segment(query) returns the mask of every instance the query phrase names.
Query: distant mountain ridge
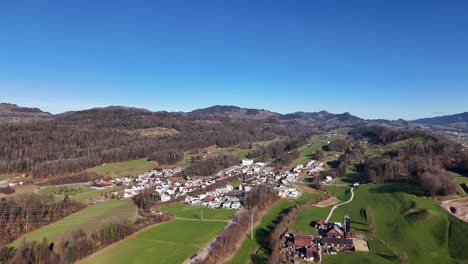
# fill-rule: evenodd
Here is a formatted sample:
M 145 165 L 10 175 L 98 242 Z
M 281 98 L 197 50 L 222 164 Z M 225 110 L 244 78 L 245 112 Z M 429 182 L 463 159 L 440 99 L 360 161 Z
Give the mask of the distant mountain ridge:
M 424 118 L 411 121 L 412 122 L 418 124 L 427 126 L 434 130 L 440 130 L 459 131 L 463 131 L 468 132 L 468 112 L 464 112 L 459 114 L 447 115 L 429 118 Z
M 237 106 L 225 105 L 216 105 L 210 107 L 193 110 L 193 111 L 186 113 L 187 115 L 196 116 L 211 115 L 216 116 L 227 116 L 237 118 L 262 119 L 273 117 L 278 117 L 280 114 L 266 110 L 260 109 L 242 108 Z
M 37 108 L 21 107 L 15 104 L 5 103 L 0 103 L 0 123 L 4 123 L 19 122 L 25 121 L 46 120 L 52 119 L 55 117 L 51 114 L 43 111 Z
M 375 125 L 382 125 L 400 129 L 429 129 L 437 131 L 452 131 L 468 133 L 468 112 L 458 114 L 413 120 L 409 121 L 401 119 L 396 120 L 374 119 L 373 120 L 360 118 L 347 112 L 338 114 L 331 113 L 324 110 L 317 112 L 297 112 L 285 114 L 278 113 L 264 109 L 245 108 L 229 105 L 216 105 L 211 107 L 197 109 L 190 112 L 170 112 L 173 114 L 190 116 L 198 118 L 202 117 L 217 116 L 238 119 L 249 119 L 258 120 L 269 119 L 286 124 L 300 124 L 312 126 L 319 129 L 326 130 L 331 130 L 346 127 L 353 127 L 366 124 Z M 14 104 L 1 103 L 0 106 L 0 123 L 11 122 L 23 122 L 43 120 L 51 120 L 57 118 L 84 118 L 92 120 L 97 115 L 113 112 L 120 113 L 153 113 L 149 109 L 142 108 L 119 106 L 98 107 L 79 111 L 70 111 L 55 115 L 43 111 L 37 108 L 21 107 Z M 132 115 L 122 115 L 123 119 Z

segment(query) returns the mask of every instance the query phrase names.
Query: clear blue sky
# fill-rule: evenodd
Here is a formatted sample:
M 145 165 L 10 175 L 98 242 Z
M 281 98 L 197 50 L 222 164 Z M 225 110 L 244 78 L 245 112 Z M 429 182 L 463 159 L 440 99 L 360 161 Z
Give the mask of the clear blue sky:
M 189 0 L 185 1 L 78 1 L 0 1 L 0 100 L 26 106 L 35 106 L 54 113 L 100 106 L 121 105 L 144 107 L 152 110 L 185 111 L 217 104 L 225 104 L 267 109 L 283 113 L 298 111 L 319 111 L 324 109 L 334 113 L 347 112 L 366 118 L 409 119 L 468 111 L 468 1 L 320 1 L 316 0 L 298 1 Z

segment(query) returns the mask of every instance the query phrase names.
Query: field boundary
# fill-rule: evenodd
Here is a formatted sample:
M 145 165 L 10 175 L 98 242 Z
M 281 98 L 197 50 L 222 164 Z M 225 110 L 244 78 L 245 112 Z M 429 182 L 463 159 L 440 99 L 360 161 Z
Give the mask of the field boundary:
M 76 262 L 77 264 L 82 263 L 83 263 L 93 257 L 99 253 L 125 241 L 128 239 L 135 237 L 138 233 L 142 232 L 150 228 L 163 224 L 168 223 L 174 220 L 173 218 L 172 220 L 158 223 L 151 225 L 139 230 L 136 232 L 115 243 L 112 244 L 97 251 L 92 253 L 91 255 L 86 256 L 86 257 L 81 259 Z

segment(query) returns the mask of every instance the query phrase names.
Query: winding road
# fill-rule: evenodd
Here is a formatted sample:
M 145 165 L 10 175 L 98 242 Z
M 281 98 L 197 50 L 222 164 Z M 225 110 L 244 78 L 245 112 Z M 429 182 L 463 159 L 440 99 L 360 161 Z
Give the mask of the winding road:
M 329 222 L 330 219 L 335 209 L 340 206 L 351 202 L 353 200 L 354 196 L 354 188 L 351 188 L 351 196 L 349 200 L 345 202 L 343 202 L 334 206 L 333 207 L 327 217 L 325 221 L 325 223 Z

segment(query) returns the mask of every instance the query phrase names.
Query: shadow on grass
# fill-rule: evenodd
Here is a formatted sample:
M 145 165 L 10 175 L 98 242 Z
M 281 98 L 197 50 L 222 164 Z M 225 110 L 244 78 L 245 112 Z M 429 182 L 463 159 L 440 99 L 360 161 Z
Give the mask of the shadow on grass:
M 394 261 L 399 260 L 398 256 L 393 255 L 389 255 L 378 253 L 376 253 L 376 255 L 391 261 Z
M 417 196 L 422 196 L 425 194 L 424 193 L 417 184 L 416 180 L 412 177 L 406 177 L 398 179 L 392 181 L 388 181 L 383 184 L 377 186 L 369 189 L 369 192 L 374 193 L 392 193 L 401 192 Z
M 259 256 L 258 253 L 261 249 L 265 252 L 267 256 L 271 254 L 271 250 L 269 246 L 269 238 L 275 227 L 282 219 L 283 216 L 289 212 L 292 207 L 287 207 L 289 208 L 282 209 L 274 220 L 267 224 L 265 227 L 255 230 L 255 239 L 260 248 L 256 252 L 250 256 L 252 263 L 266 263 L 267 261 L 266 256 Z
M 330 168 L 335 169 L 339 168 L 338 167 L 339 162 L 338 160 L 335 160 L 327 162 L 327 164 Z

